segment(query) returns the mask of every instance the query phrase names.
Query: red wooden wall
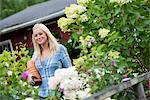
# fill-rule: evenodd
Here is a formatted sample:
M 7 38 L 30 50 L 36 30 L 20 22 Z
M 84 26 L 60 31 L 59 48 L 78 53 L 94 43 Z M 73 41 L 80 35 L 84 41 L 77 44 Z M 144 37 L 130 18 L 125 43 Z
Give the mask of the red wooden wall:
M 32 37 L 32 27 L 28 27 L 28 28 L 21 29 L 5 34 L 1 35 L 1 39 L 0 41 L 2 41 L 10 39 L 12 43 L 13 47 L 14 50 L 16 48 L 16 44 L 20 42 L 27 45 L 25 46 L 28 48 L 33 48 L 32 40 L 31 35 Z M 51 32 L 55 32 L 59 33 L 61 40 L 61 41 L 66 42 L 68 40 L 69 40 L 71 34 L 70 33 L 66 33 L 62 32 L 58 26 L 57 27 L 57 23 L 54 23 L 46 26 L 50 29 Z M 58 38 L 57 36 L 56 38 Z

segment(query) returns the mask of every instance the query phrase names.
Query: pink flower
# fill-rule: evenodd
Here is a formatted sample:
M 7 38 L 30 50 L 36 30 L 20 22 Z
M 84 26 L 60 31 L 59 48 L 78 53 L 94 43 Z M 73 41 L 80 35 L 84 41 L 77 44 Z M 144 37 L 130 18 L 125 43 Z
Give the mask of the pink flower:
M 61 92 L 64 92 L 64 88 L 59 88 L 60 93 Z
M 150 79 L 148 79 L 148 86 L 150 89 Z
M 123 77 L 122 82 L 126 82 L 130 80 L 132 78 L 128 78 L 128 76 L 127 75 L 123 75 Z
M 91 44 L 94 44 L 95 43 L 95 39 L 93 38 L 90 40 Z
M 22 79 L 26 80 L 28 78 L 29 72 L 28 71 L 24 71 L 22 74 Z
M 116 61 L 114 60 L 112 60 L 111 65 L 113 66 L 117 66 Z
M 121 80 L 124 82 L 126 82 L 130 80 L 132 78 L 125 78 Z

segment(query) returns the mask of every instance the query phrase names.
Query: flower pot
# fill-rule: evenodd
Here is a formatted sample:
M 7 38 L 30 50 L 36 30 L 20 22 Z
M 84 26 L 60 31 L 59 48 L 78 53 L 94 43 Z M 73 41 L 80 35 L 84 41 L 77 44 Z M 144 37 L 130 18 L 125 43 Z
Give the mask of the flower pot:
M 27 66 L 27 71 L 33 75 L 33 77 L 32 77 L 35 82 L 34 86 L 37 86 L 42 84 L 42 80 L 40 75 L 37 69 L 34 61 L 33 60 L 29 60 L 31 61 L 28 61 Z

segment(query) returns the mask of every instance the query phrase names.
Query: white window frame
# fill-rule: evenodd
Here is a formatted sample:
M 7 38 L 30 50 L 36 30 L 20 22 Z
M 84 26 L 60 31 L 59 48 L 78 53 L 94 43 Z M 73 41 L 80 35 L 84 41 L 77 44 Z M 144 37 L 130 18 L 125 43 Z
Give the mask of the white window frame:
M 10 39 L 7 40 L 3 41 L 0 42 L 0 46 L 2 46 L 8 44 L 10 45 L 10 49 L 12 53 L 13 49 L 12 43 Z

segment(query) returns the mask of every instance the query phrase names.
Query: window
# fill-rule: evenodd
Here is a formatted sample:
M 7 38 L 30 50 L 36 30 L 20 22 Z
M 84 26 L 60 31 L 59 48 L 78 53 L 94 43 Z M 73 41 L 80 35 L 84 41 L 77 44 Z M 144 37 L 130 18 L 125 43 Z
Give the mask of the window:
M 12 53 L 13 49 L 12 45 L 11 40 L 8 40 L 0 42 L 0 55 L 3 51 L 4 50 L 11 51 Z

